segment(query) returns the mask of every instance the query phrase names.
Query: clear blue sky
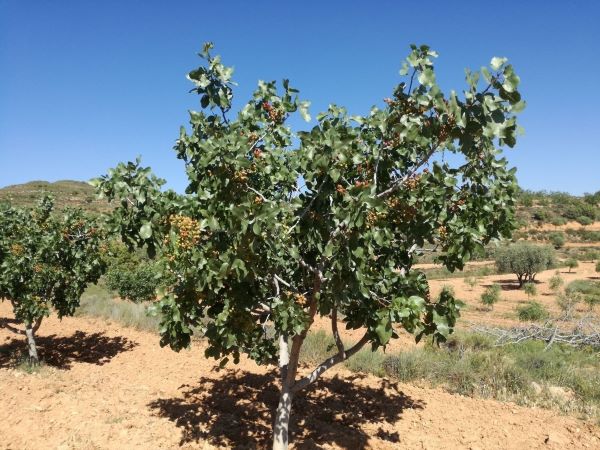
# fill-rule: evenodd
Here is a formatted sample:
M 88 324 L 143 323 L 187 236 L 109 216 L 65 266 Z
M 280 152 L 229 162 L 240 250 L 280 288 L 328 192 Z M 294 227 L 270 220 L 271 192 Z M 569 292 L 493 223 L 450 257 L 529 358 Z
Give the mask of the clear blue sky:
M 205 40 L 214 41 L 226 64 L 234 65 L 239 97 L 246 98 L 259 80 L 289 78 L 304 98 L 311 100 L 313 116 L 332 102 L 347 106 L 351 113 L 365 113 L 390 93 L 399 80 L 398 70 L 410 43 L 427 43 L 439 52 L 437 77 L 445 88 L 464 88 L 464 67 L 477 69 L 493 56 L 508 56 L 522 79 L 522 93 L 529 105 L 520 119 L 527 132 L 508 154 L 510 162 L 518 168 L 519 183 L 525 188 L 568 191 L 576 194 L 600 190 L 600 110 L 600 1 L 444 1 L 418 2 L 394 1 L 367 2 L 349 1 L 254 2 L 246 1 L 56 1 L 0 0 L 0 186 L 35 180 L 88 179 L 104 173 L 118 162 L 133 159 L 138 154 L 178 191 L 186 185 L 182 167 L 171 149 L 181 124 L 187 124 L 187 109 L 199 109 L 198 98 L 190 93 L 185 74 L 200 63 L 196 54 Z

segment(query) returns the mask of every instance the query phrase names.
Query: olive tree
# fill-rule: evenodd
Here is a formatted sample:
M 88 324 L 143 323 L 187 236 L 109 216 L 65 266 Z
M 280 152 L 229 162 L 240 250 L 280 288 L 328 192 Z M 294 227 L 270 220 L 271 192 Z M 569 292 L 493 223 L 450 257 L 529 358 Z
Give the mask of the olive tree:
M 537 272 L 545 270 L 551 267 L 554 261 L 554 251 L 552 247 L 522 242 L 519 242 L 508 246 L 499 248 L 495 254 L 495 262 L 499 271 L 505 273 L 514 273 L 517 277 L 521 288 L 525 282 L 534 282 Z
M 468 88 L 461 94 L 444 94 L 436 82 L 433 60 L 437 55 L 426 46 L 414 47 L 400 70 L 405 79 L 392 91 L 383 108 L 374 107 L 364 116 L 349 116 L 344 108 L 334 105 L 316 116 L 316 124 L 307 131 L 292 132 L 288 119 L 297 112 L 309 121 L 308 105 L 286 79 L 282 84 L 261 81 L 248 102 L 233 116 L 231 112 L 234 89 L 232 70 L 210 53 L 211 43 L 200 53 L 207 63 L 189 73 L 203 111 L 190 111 L 190 129 L 182 128 L 175 145 L 176 156 L 185 163 L 189 184 L 184 195 L 160 190 L 163 182 L 137 163 L 120 164 L 96 181 L 100 194 L 119 203 L 110 227 L 134 243 L 158 249 L 165 259 L 168 274 L 176 281 L 164 291 L 158 307 L 162 313 L 161 344 L 179 350 L 189 345 L 192 334 L 201 330 L 207 342 L 206 356 L 220 359 L 223 364 L 244 354 L 261 364 L 278 362 L 281 383 L 280 400 L 274 418 L 274 448 L 287 448 L 292 399 L 330 368 L 357 353 L 363 346 L 384 347 L 403 329 L 420 339 L 426 335 L 443 342 L 453 329 L 459 311 L 450 292 L 433 301 L 425 274 L 412 268 L 415 257 L 425 248 L 438 250 L 438 260 L 450 270 L 461 269 L 472 254 L 493 239 L 509 236 L 513 229 L 516 186 L 514 170 L 509 168 L 500 148 L 516 144 L 517 127 L 515 115 L 524 105 L 517 90 L 519 79 L 505 58 L 493 58 L 489 69 L 467 74 Z M 328 318 L 338 351 L 308 373 L 299 373 L 299 354 L 316 315 Z M 340 337 L 340 327 L 364 330 L 361 338 L 348 348 Z
M 79 304 L 81 296 L 88 284 L 96 282 L 103 272 L 104 264 L 100 255 L 101 234 L 94 221 L 85 217 L 79 210 L 68 210 L 63 213 L 53 213 L 53 200 L 49 197 L 44 197 L 34 209 L 21 209 L 14 207 L 4 207 L 0 212 L 0 300 L 7 300 L 11 302 L 16 320 L 24 325 L 24 330 L 7 324 L 6 327 L 12 331 L 26 336 L 30 363 L 38 364 L 39 359 L 35 341 L 35 335 L 45 317 L 55 310 L 59 318 L 72 315 Z

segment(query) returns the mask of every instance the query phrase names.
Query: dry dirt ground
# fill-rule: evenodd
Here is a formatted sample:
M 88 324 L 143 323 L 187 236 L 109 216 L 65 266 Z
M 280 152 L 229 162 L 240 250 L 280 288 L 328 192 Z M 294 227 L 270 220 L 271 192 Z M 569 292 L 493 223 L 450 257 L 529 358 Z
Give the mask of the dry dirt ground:
M 23 344 L 5 329 L 0 329 L 0 449 L 67 449 L 268 448 L 271 413 L 278 400 L 273 373 L 246 360 L 228 369 L 217 371 L 213 361 L 204 359 L 200 342 L 191 350 L 177 353 L 159 347 L 156 335 L 129 329 L 97 319 L 69 318 L 60 321 L 51 317 L 41 327 L 38 340 L 46 365 L 39 373 L 29 374 L 14 368 L 9 355 Z M 295 400 L 291 429 L 294 448 L 391 449 L 473 449 L 600 448 L 600 429 L 593 425 L 546 410 L 530 409 L 511 404 L 452 395 L 438 389 L 425 389 L 374 377 L 354 374 L 338 369 L 328 373 L 304 395 Z M 12 318 L 8 304 L 0 303 L 0 317 Z

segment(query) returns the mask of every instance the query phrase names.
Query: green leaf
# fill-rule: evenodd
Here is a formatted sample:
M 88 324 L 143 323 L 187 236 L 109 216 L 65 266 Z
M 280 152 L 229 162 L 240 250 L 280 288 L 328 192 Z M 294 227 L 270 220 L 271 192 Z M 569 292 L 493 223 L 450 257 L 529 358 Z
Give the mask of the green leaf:
M 309 105 L 310 107 L 311 102 L 307 101 L 301 101 L 298 106 L 299 111 L 302 117 L 306 122 L 310 122 L 311 121 L 311 117 L 308 111 Z
M 385 315 L 380 321 L 375 330 L 379 341 L 381 345 L 386 345 L 389 341 L 392 335 L 392 327 L 390 321 L 389 315 Z
M 435 74 L 432 69 L 428 68 L 426 68 L 419 74 L 418 81 L 422 84 L 426 86 L 431 86 L 435 84 Z
M 152 224 L 148 222 L 145 222 L 141 227 L 139 231 L 139 235 L 143 240 L 150 239 L 152 236 Z
M 503 57 L 494 57 L 491 59 L 490 66 L 491 66 L 493 70 L 499 70 L 502 66 L 504 64 L 507 62 L 507 58 Z

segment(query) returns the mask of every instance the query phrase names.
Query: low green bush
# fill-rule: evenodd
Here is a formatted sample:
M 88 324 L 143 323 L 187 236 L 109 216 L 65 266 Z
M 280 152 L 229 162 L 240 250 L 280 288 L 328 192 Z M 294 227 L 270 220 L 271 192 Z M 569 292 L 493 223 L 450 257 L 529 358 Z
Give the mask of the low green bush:
M 560 232 L 555 232 L 548 235 L 548 239 L 555 249 L 559 249 L 563 247 L 565 243 L 565 237 L 564 233 Z
M 531 301 L 526 304 L 518 307 L 517 310 L 519 320 L 524 321 L 536 321 L 548 318 L 549 314 L 548 310 L 541 304 L 535 301 Z
M 109 269 L 106 275 L 106 282 L 108 287 L 112 290 L 118 293 L 121 298 L 130 300 L 136 302 L 151 300 L 155 298 L 156 289 L 159 285 L 159 280 L 155 264 L 150 262 L 145 262 L 134 268 L 129 268 L 121 266 L 114 266 Z
M 594 221 L 590 218 L 586 216 L 579 216 L 581 217 L 577 217 L 576 220 L 577 222 L 584 226 L 591 225 L 593 222 Z

